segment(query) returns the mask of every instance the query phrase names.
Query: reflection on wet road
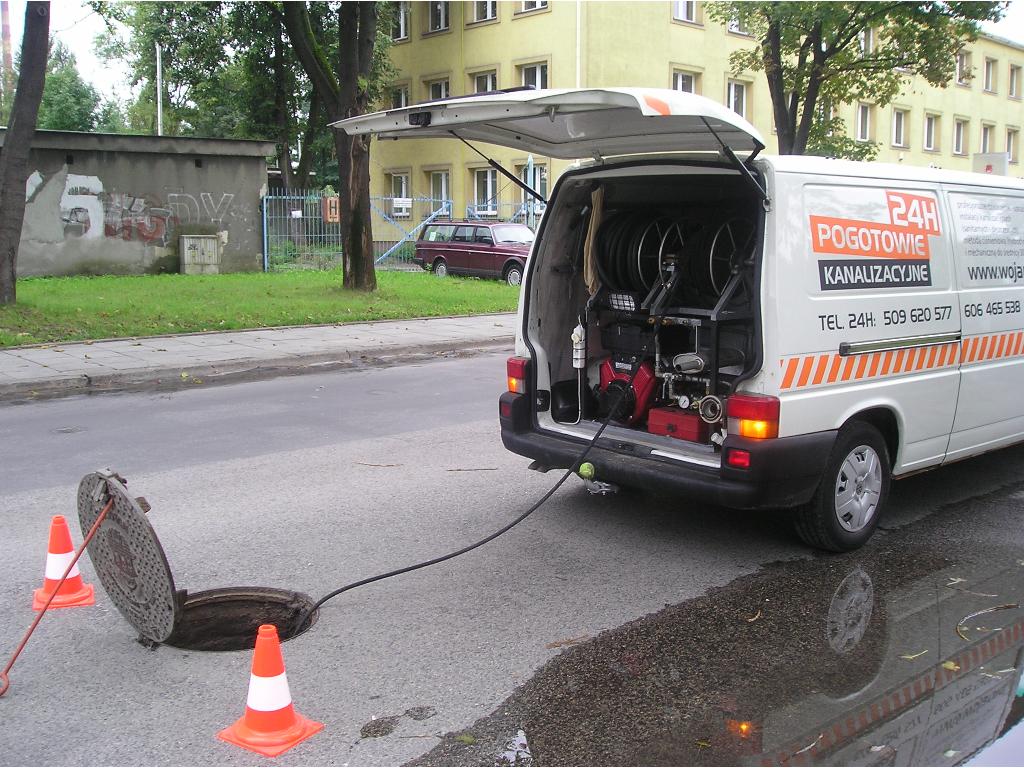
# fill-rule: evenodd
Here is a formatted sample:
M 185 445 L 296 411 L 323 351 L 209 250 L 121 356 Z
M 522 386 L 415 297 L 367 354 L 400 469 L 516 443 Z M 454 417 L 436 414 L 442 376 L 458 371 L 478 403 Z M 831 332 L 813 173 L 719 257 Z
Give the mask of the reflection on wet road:
M 1005 491 L 952 506 L 903 528 L 883 533 L 861 552 L 772 565 L 699 598 L 657 612 L 564 650 L 491 714 L 461 732 L 447 734 L 440 745 L 413 763 L 425 765 L 679 765 L 702 764 L 803 765 L 954 765 L 970 760 L 1024 717 L 1024 610 L 1024 548 L 1016 495 Z M 1008 753 L 1024 754 L 1023 742 Z M 1020 727 L 1009 738 L 1023 740 Z

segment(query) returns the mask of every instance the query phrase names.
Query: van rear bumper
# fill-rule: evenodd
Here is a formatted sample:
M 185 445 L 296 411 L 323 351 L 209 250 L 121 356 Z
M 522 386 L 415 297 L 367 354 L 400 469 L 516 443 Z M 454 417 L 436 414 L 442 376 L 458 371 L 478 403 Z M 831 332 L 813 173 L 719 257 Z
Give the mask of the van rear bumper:
M 810 500 L 818 485 L 838 433 L 833 430 L 805 435 L 765 440 L 757 440 L 732 436 L 726 437 L 721 456 L 733 448 L 747 451 L 751 454 L 750 469 L 739 469 L 723 465 L 717 469 L 648 454 L 642 455 L 595 445 L 585 458 L 596 468 L 596 479 L 624 485 L 666 492 L 737 509 L 754 509 L 798 506 Z M 520 409 L 528 409 L 531 404 L 529 397 L 507 393 L 501 397 L 507 416 L 499 416 L 503 444 L 510 451 L 528 457 L 549 468 L 567 468 L 574 466 L 586 443 L 580 439 L 540 430 L 517 413 Z

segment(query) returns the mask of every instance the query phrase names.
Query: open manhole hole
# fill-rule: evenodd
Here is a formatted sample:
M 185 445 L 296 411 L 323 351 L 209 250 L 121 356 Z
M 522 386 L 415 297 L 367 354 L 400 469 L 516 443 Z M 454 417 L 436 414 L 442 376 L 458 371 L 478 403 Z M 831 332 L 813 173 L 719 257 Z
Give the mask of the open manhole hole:
M 317 612 L 309 612 L 314 604 L 310 596 L 294 591 L 264 587 L 232 587 L 207 590 L 190 594 L 185 590 L 176 590 L 167 558 L 146 515 L 150 507 L 143 498 L 131 498 L 125 486 L 127 482 L 115 473 L 107 471 L 88 474 L 80 483 L 78 495 L 79 520 L 84 534 L 89 531 L 108 502 L 112 502 L 110 510 L 87 548 L 100 582 L 119 611 L 138 632 L 140 641 L 149 644 L 166 644 L 185 649 L 210 651 L 251 650 L 254 646 L 258 627 L 263 624 L 274 624 L 282 641 L 298 636 L 310 628 L 317 618 Z

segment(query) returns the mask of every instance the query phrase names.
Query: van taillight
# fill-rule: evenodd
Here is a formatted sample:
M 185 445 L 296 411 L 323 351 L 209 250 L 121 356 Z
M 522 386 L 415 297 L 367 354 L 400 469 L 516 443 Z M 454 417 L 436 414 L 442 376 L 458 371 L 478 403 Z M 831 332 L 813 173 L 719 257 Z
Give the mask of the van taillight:
M 527 379 L 530 360 L 528 358 L 516 357 L 512 357 L 507 360 L 507 384 L 509 392 L 518 393 L 525 393 L 527 390 Z
M 728 398 L 727 405 L 728 427 L 729 433 L 750 438 L 774 438 L 778 436 L 780 402 L 778 398 L 772 396 L 736 394 Z

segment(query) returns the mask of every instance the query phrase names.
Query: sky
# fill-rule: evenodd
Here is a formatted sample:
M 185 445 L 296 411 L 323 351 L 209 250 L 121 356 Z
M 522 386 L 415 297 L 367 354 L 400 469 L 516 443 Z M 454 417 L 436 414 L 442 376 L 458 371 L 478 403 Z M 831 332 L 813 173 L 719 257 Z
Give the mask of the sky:
M 93 85 L 102 96 L 108 97 L 115 96 L 124 99 L 130 95 L 131 87 L 128 67 L 122 63 L 101 61 L 93 52 L 93 40 L 105 27 L 103 21 L 80 0 L 54 0 L 51 4 L 51 33 L 60 39 L 75 54 L 81 75 Z M 984 30 L 1024 45 L 1024 0 L 1012 0 L 1008 12 L 998 24 L 986 24 Z M 25 0 L 9 0 L 10 19 L 15 50 L 19 48 L 24 20 Z

